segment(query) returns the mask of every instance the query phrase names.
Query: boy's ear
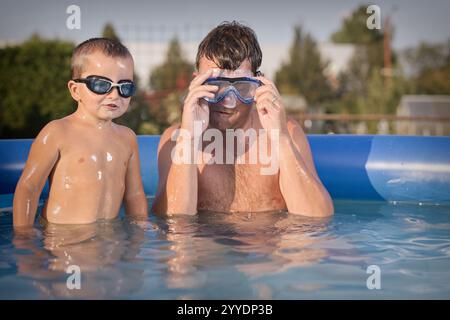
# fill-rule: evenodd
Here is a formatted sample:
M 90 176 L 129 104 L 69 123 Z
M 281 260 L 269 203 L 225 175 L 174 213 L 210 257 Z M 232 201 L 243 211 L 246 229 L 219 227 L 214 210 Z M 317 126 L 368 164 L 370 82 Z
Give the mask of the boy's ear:
M 67 85 L 70 93 L 72 97 L 75 101 L 79 102 L 80 98 L 78 83 L 72 80 L 69 80 Z
M 193 76 L 194 77 L 195 77 L 200 73 L 196 70 L 195 71 L 194 70 L 192 74 Z

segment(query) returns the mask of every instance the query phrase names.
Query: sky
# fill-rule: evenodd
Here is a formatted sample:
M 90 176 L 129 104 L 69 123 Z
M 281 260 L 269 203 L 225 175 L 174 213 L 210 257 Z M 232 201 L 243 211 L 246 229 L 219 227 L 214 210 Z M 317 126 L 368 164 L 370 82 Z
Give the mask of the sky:
M 105 23 L 110 22 L 114 25 L 122 38 L 134 38 L 156 40 L 165 39 L 172 33 L 184 33 L 188 40 L 200 41 L 209 29 L 223 21 L 237 20 L 250 26 L 255 30 L 261 43 L 288 43 L 292 41 L 293 33 L 293 26 L 299 24 L 319 42 L 325 42 L 329 40 L 332 33 L 339 29 L 343 18 L 361 4 L 375 4 L 380 6 L 382 18 L 387 14 L 391 15 L 395 29 L 393 48 L 400 49 L 417 45 L 422 41 L 434 43 L 445 41 L 450 37 L 450 0 L 431 0 L 427 1 L 405 0 L 362 1 L 358 0 L 317 0 L 311 1 L 289 0 L 189 0 L 140 1 L 124 0 L 92 1 L 76 0 L 46 0 L 34 1 L 12 0 L 0 0 L 0 43 L 23 41 L 34 33 L 50 38 L 60 38 L 79 42 L 94 36 L 99 36 Z M 81 8 L 81 30 L 69 30 L 66 26 L 66 21 L 69 15 L 66 11 L 67 7 L 74 4 Z

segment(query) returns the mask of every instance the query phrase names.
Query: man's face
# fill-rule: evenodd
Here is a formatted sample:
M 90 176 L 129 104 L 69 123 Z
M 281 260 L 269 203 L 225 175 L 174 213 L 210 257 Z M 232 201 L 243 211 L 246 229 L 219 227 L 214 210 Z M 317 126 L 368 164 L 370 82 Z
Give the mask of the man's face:
M 118 87 L 114 87 L 113 90 L 105 94 L 97 94 L 93 92 L 83 83 L 78 83 L 77 86 L 78 101 L 85 112 L 97 119 L 104 120 L 111 120 L 119 117 L 125 113 L 129 105 L 131 98 L 126 98 L 119 96 Z M 129 57 L 113 57 L 107 56 L 100 52 L 96 52 L 84 58 L 83 65 L 83 70 L 80 78 L 85 78 L 89 76 L 101 76 L 109 79 L 116 84 L 121 80 L 133 80 L 133 60 Z
M 230 129 L 234 129 L 243 127 L 247 120 L 251 111 L 253 104 L 244 104 L 233 94 L 228 94 L 223 100 L 217 103 L 208 103 L 210 112 L 209 125 L 211 128 L 215 128 L 221 130 Z M 215 62 L 203 57 L 199 61 L 199 73 L 202 73 L 212 68 L 216 69 L 213 74 L 213 78 L 219 76 L 232 78 L 239 77 L 252 77 L 254 76 L 252 72 L 251 65 L 248 59 L 244 60 L 237 70 L 227 70 L 219 69 Z

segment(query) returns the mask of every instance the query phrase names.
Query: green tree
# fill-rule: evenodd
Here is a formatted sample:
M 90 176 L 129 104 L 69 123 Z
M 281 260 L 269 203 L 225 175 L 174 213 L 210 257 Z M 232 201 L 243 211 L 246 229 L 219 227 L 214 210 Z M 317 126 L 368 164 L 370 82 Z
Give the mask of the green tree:
M 357 45 L 359 50 L 358 54 L 362 56 L 369 68 L 369 74 L 371 74 L 373 68 L 378 69 L 382 68 L 384 64 L 383 45 L 384 35 L 382 31 L 377 29 L 368 29 L 366 23 L 368 16 L 366 12 L 368 5 L 361 5 L 348 16 L 343 22 L 340 29 L 331 35 L 331 41 L 335 43 L 344 43 Z
M 164 90 L 184 90 L 188 85 L 189 80 L 192 76 L 194 69 L 193 65 L 187 61 L 184 57 L 181 46 L 177 38 L 175 38 L 170 41 L 164 62 L 153 70 L 150 77 L 150 84 L 152 89 L 157 91 Z
M 294 40 L 289 52 L 289 58 L 287 62 L 283 63 L 275 75 L 275 83 L 282 94 L 295 95 L 303 95 L 309 104 L 314 105 L 318 104 L 330 98 L 331 94 L 331 87 L 323 72 L 328 64 L 322 61 L 322 60 L 315 41 L 309 33 L 305 34 L 300 26 L 296 26 L 294 30 Z
M 119 42 L 121 42 L 120 38 L 117 35 L 115 29 L 111 23 L 107 23 L 104 27 L 102 33 L 102 37 L 115 40 Z
M 394 113 L 402 94 L 410 92 L 411 88 L 407 80 L 402 74 L 400 66 L 398 65 L 395 52 L 392 52 L 392 64 L 394 71 L 392 75 L 384 75 L 383 71 L 384 65 L 384 43 L 385 31 L 375 29 L 371 30 L 367 28 L 366 23 L 368 16 L 366 12 L 367 5 L 361 5 L 344 20 L 340 29 L 331 36 L 331 40 L 336 43 L 347 43 L 355 45 L 355 52 L 345 72 L 339 75 L 338 99 L 328 104 L 327 108 L 329 112 L 338 113 Z M 373 129 L 376 124 L 372 123 L 368 127 Z
M 182 100 L 188 86 L 195 66 L 186 60 L 183 54 L 181 46 L 177 38 L 175 38 L 170 41 L 165 59 L 162 64 L 153 69 L 150 78 L 150 85 L 154 92 L 155 100 L 150 109 L 150 116 L 158 123 L 160 130 L 163 130 L 175 122 L 181 120 Z
M 161 133 L 159 129 L 158 125 L 155 120 L 151 117 L 149 112 L 150 106 L 148 102 L 145 98 L 145 91 L 140 85 L 140 81 L 139 77 L 135 73 L 134 77 L 134 81 L 138 88 L 135 95 L 131 99 L 129 107 L 126 113 L 122 116 L 113 121 L 119 124 L 124 125 L 130 128 L 137 134 L 157 134 Z
M 126 113 L 119 118 L 114 120 L 116 123 L 124 125 L 132 129 L 136 134 L 159 134 L 160 132 L 158 125 L 150 115 L 149 111 L 150 107 L 148 102 L 145 98 L 145 90 L 140 85 L 140 80 L 136 73 L 134 76 L 134 81 L 138 88 L 135 95 L 131 99 L 129 107 Z M 121 41 L 116 32 L 115 29 L 111 23 L 107 23 L 104 27 L 102 33 L 102 37 L 112 39 L 121 42 Z
M 436 44 L 421 43 L 416 47 L 407 49 L 405 53 L 406 60 L 413 74 L 412 79 L 415 93 L 420 94 L 450 94 L 450 38 L 446 43 Z
M 0 134 L 2 138 L 30 138 L 35 137 L 42 127 L 51 120 L 65 116 L 74 111 L 75 103 L 68 92 L 67 83 L 71 76 L 70 60 L 74 45 L 69 42 L 57 40 L 45 40 L 34 34 L 30 39 L 19 45 L 9 46 L 0 49 L 0 97 Z

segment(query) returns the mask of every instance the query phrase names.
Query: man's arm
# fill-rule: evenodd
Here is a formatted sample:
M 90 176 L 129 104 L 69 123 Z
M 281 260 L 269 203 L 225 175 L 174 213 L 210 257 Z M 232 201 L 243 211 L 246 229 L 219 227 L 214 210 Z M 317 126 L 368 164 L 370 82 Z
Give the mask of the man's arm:
M 28 158 L 21 176 L 16 187 L 13 203 L 13 223 L 14 227 L 28 227 L 33 225 L 40 195 L 47 178 L 55 164 L 59 156 L 58 133 L 58 125 L 54 120 L 44 127 L 34 141 L 31 147 Z
M 172 137 L 180 125 L 174 125 L 166 130 L 161 137 L 158 149 L 158 165 L 159 177 L 158 188 L 153 205 L 152 211 L 160 215 L 183 214 L 196 214 L 197 210 L 198 180 L 198 168 L 194 161 L 187 163 L 174 163 L 172 160 L 172 154 L 182 157 L 182 152 L 190 148 L 191 155 L 194 155 L 193 143 L 187 136 L 179 135 L 174 142 Z
M 208 85 L 204 84 L 205 80 L 212 75 L 214 69 L 209 69 L 203 73 L 197 74 L 189 86 L 189 91 L 184 102 L 181 123 L 181 125 L 175 125 L 167 129 L 161 137 L 160 143 L 158 147 L 158 162 L 159 178 L 158 189 L 153 206 L 153 212 L 166 215 L 175 214 L 188 214 L 192 215 L 197 213 L 198 179 L 198 170 L 196 158 L 198 143 L 201 138 L 200 136 L 196 137 L 194 128 L 199 124 L 202 132 L 208 127 L 209 119 L 209 111 L 208 104 L 202 98 L 206 97 L 210 98 L 214 98 L 214 92 L 218 90 L 218 86 Z M 180 128 L 181 133 L 176 137 L 172 137 L 174 131 Z M 177 158 L 182 161 L 172 161 Z
M 330 195 L 321 182 L 317 174 L 314 164 L 309 144 L 301 127 L 296 121 L 289 119 L 287 122 L 288 133 L 284 134 L 280 132 L 280 188 L 290 213 L 316 217 L 324 217 L 333 215 L 333 204 Z
M 279 181 L 280 189 L 287 206 L 289 213 L 315 217 L 325 217 L 333 214 L 333 206 L 331 198 L 327 191 L 322 184 L 316 172 L 308 143 L 302 129 L 298 123 L 291 119 L 287 121 L 283 102 L 279 93 L 274 83 L 262 76 L 256 78 L 263 82 L 264 85 L 259 87 L 256 91 L 255 96 L 256 105 L 261 123 L 264 129 L 268 130 L 269 134 L 278 132 L 279 136 L 273 136 L 279 144 L 279 154 L 280 176 Z
M 138 145 L 136 135 L 129 128 L 129 137 L 132 148 L 132 153 L 129 160 L 125 180 L 125 186 L 124 201 L 126 214 L 136 218 L 146 219 L 148 216 L 148 206 L 143 187 L 140 169 L 140 163 Z

